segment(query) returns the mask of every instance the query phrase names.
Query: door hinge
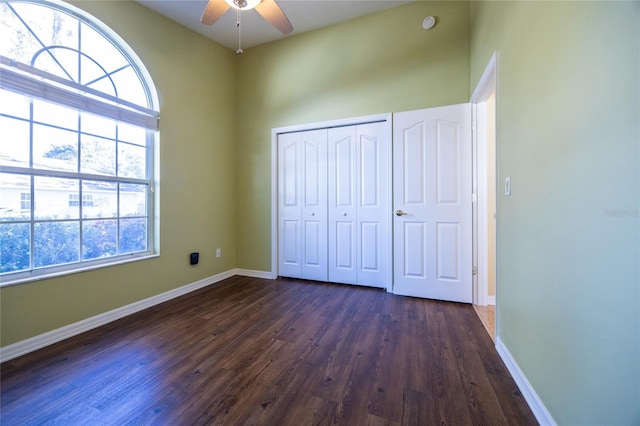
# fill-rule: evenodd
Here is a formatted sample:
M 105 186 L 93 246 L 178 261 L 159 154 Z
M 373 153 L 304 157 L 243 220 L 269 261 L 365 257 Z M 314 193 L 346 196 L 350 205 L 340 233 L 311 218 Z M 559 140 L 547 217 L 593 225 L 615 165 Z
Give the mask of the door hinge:
M 477 266 L 474 266 L 472 269 L 472 275 L 474 275 L 474 276 L 478 274 L 478 270 Z
M 477 201 L 477 195 L 476 193 L 472 193 L 472 203 L 476 203 Z

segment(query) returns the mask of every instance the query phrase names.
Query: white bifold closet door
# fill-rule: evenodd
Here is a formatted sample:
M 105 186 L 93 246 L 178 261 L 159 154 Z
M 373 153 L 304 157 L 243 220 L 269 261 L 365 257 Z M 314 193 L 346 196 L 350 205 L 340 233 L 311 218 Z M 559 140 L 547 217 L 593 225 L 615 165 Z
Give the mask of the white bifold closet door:
M 279 203 L 278 221 L 279 275 L 284 276 L 324 281 L 328 280 L 327 258 L 327 129 L 283 134 L 278 136 L 278 159 Z
M 387 288 L 390 280 L 391 256 L 389 192 L 390 168 L 390 146 L 387 121 L 325 129 L 278 134 L 278 275 L 283 276 Z
M 329 281 L 379 287 L 387 287 L 390 258 L 388 217 L 389 169 L 387 123 L 380 122 L 345 127 L 331 128 L 328 132 L 328 218 L 328 273 Z

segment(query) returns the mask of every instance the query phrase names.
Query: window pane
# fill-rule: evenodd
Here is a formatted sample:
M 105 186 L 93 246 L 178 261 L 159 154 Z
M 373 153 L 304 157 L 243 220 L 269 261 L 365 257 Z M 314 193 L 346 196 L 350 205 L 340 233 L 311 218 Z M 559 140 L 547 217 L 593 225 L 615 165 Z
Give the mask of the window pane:
M 133 67 L 128 67 L 111 75 L 118 90 L 118 97 L 138 105 L 145 106 L 145 107 L 149 105 L 145 92 L 138 76 L 132 68 Z
M 0 273 L 12 272 L 30 269 L 29 261 L 30 257 L 30 225 L 27 223 L 22 223 L 18 224 L 0 224 Z
M 101 34 L 88 25 L 82 24 L 81 29 L 81 33 L 82 49 L 84 54 L 100 63 L 101 67 L 110 73 L 129 64 L 129 62 L 115 46 Z M 102 72 L 98 75 L 89 75 L 83 66 L 83 73 L 82 84 L 88 84 L 95 79 L 105 74 Z
M 17 15 L 12 11 L 6 3 L 0 3 L 0 54 L 23 63 L 30 64 L 32 57 L 42 46 L 23 23 L 19 19 Z M 17 4 L 12 6 L 19 14 L 21 10 L 24 12 L 22 15 L 26 16 L 28 11 L 25 8 L 29 9 L 30 5 Z M 51 13 L 44 11 L 47 16 Z M 36 9 L 40 11 L 41 7 Z
M 113 140 L 100 138 L 95 136 L 81 135 L 81 172 L 84 173 L 109 175 L 114 176 L 116 172 L 116 142 Z
M 23 202 L 28 196 L 30 202 L 30 177 L 26 176 L 4 173 L 0 173 L 0 221 L 30 220 L 30 204 L 28 208 Z
M 113 139 L 116 137 L 116 122 L 110 119 L 99 117 L 95 115 L 87 113 L 81 113 L 81 130 L 83 133 L 87 133 Z
M 120 216 L 146 216 L 147 214 L 146 202 L 147 198 L 147 185 L 127 184 L 120 184 Z
M 147 136 L 147 130 L 141 127 L 130 125 L 123 123 L 118 123 L 118 140 L 127 142 L 142 146 L 146 146 Z
M 46 47 L 43 51 L 38 53 L 33 59 L 33 66 L 74 82 L 78 82 L 78 52 L 76 51 L 58 47 L 54 41 L 50 43 L 45 43 Z
M 17 17 L 9 8 L 7 3 L 0 3 L 0 54 L 10 57 L 15 58 L 17 54 L 13 53 L 17 49 L 19 37 L 18 30 L 22 26 Z
M 122 219 L 120 222 L 120 253 L 122 254 L 140 251 L 145 251 L 147 248 L 147 218 L 135 218 L 133 219 Z
M 14 166 L 19 167 L 29 167 L 29 123 L 21 120 L 0 116 L 0 135 L 1 139 L 0 146 L 0 165 Z
M 113 218 L 117 217 L 117 184 L 113 183 L 96 181 L 83 181 L 82 185 L 83 197 L 91 195 L 92 197 L 92 206 L 90 207 L 85 205 L 83 208 L 83 218 Z
M 78 180 L 61 178 L 35 177 L 34 185 L 35 189 L 35 220 L 52 219 L 75 219 L 79 218 L 79 185 Z
M 65 46 L 76 50 L 78 46 L 78 25 L 76 19 L 66 14 L 42 5 L 19 3 L 12 3 L 13 7 L 27 25 L 29 31 L 21 25 L 20 29 L 24 32 L 16 41 L 25 43 L 20 52 L 21 61 L 28 64 L 35 63 L 37 67 L 68 79 L 70 75 L 76 82 L 77 72 L 77 67 L 64 56 L 69 55 L 70 51 L 62 49 L 55 49 L 51 51 L 44 51 L 40 50 L 43 46 Z M 32 36 L 30 32 L 34 32 L 39 41 Z
M 57 129 L 42 125 L 34 125 L 34 138 L 33 145 L 34 167 L 55 170 L 72 171 L 76 172 L 78 167 L 78 138 L 77 133 L 69 131 Z
M 146 148 L 124 143 L 118 143 L 119 150 L 118 157 L 118 176 L 126 177 L 139 178 L 143 179 L 146 178 Z
M 47 124 L 52 124 L 58 127 L 61 127 L 76 131 L 78 128 L 78 111 L 47 102 L 38 100 L 33 100 L 33 107 L 34 121 Z
M 117 255 L 117 219 L 110 220 L 101 220 L 83 221 L 83 236 L 82 251 L 84 260 Z
M 29 98 L 19 94 L 0 89 L 0 114 L 5 114 L 21 118 L 29 119 L 30 115 L 29 107 L 30 105 Z
M 104 69 L 91 58 L 83 56 L 81 58 L 81 74 L 82 84 L 94 89 L 112 96 L 116 96 L 116 88 L 111 78 L 106 74 Z
M 34 224 L 34 268 L 43 267 L 79 261 L 79 222 L 44 222 Z

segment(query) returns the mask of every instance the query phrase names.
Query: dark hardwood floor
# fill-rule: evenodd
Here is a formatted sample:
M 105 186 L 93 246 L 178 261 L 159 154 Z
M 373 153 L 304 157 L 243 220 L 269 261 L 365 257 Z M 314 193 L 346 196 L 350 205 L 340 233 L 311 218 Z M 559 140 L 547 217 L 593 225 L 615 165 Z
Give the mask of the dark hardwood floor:
M 471 306 L 397 296 L 376 289 L 284 279 L 268 280 L 237 276 L 3 364 L 1 368 L 1 425 L 58 425 L 200 425 L 217 424 L 240 425 L 525 425 L 537 423 Z

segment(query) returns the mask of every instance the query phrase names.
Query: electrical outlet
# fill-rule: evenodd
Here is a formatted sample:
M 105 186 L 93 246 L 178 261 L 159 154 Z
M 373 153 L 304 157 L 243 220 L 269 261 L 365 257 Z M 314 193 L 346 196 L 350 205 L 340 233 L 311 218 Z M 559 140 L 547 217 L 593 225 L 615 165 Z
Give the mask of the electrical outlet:
M 216 257 L 219 258 L 221 257 L 221 250 L 222 249 L 218 248 L 216 250 Z

